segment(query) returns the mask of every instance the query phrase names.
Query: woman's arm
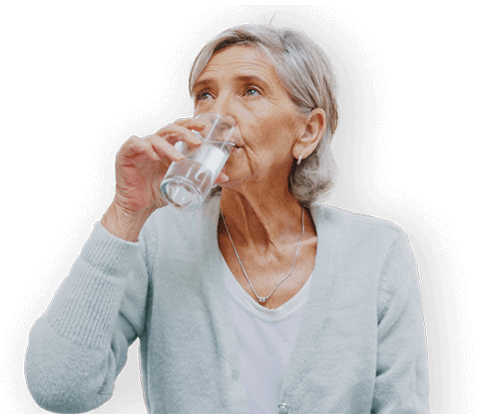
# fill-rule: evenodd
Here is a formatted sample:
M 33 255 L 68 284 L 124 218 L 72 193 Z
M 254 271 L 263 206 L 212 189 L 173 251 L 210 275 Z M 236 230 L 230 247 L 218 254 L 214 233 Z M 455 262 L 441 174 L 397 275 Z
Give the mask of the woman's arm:
M 47 310 L 35 323 L 30 333 L 25 369 L 28 387 L 34 399 L 42 408 L 59 413 L 69 413 L 89 411 L 101 405 L 111 397 L 115 379 L 125 364 L 128 346 L 141 334 L 144 328 L 146 300 L 148 283 L 148 271 L 145 259 L 148 249 L 152 249 L 154 245 L 148 245 L 142 240 L 136 243 L 127 242 L 111 235 L 102 225 L 98 223 L 74 264 L 70 273 L 59 288 Z
M 392 246 L 385 261 L 382 271 L 379 293 L 377 370 L 372 410 L 372 414 L 407 413 L 428 413 L 428 379 L 426 341 L 416 263 L 406 235 L 402 232 Z

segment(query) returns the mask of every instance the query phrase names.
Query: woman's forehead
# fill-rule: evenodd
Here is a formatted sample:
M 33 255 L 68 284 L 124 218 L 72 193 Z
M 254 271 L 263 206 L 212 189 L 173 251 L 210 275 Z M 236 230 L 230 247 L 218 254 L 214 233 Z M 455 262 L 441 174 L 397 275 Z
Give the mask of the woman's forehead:
M 204 69 L 198 78 L 195 84 L 203 83 L 213 76 L 221 75 L 228 76 L 233 76 L 241 78 L 250 78 L 254 76 L 264 77 L 269 82 L 279 81 L 278 80 L 274 66 L 269 63 L 262 53 L 256 47 L 238 45 L 225 48 L 217 52 L 213 55 Z

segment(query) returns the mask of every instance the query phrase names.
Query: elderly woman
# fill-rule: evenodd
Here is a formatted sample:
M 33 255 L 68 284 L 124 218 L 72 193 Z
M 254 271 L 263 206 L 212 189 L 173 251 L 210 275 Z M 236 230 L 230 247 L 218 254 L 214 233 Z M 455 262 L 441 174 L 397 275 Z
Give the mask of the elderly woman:
M 172 145 L 181 140 L 194 147 L 201 143 L 194 133 L 205 125 L 193 119 L 181 119 L 144 138 L 132 137 L 121 147 L 116 160 L 116 194 L 113 202 L 94 230 L 45 314 L 33 325 L 26 360 L 26 377 L 32 396 L 42 408 L 57 412 L 81 412 L 95 409 L 111 397 L 115 380 L 126 361 L 128 345 L 140 337 L 142 381 L 146 403 L 150 414 L 181 413 L 427 413 L 426 349 L 416 266 L 405 232 L 389 222 L 318 204 L 317 200 L 332 184 L 330 140 L 338 122 L 332 70 L 321 49 L 302 34 L 263 26 L 240 26 L 224 31 L 203 48 L 195 61 L 190 78 L 190 90 L 195 102 L 195 115 L 207 112 L 220 114 L 235 124 L 234 148 L 217 182 L 220 186 L 196 212 L 181 212 L 166 206 L 158 188 L 170 162 L 184 158 Z

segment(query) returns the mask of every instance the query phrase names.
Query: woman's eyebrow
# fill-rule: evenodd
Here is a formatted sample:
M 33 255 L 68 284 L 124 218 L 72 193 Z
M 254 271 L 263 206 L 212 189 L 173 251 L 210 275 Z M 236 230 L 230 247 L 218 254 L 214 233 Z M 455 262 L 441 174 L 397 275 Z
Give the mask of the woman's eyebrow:
M 264 87 L 269 87 L 270 85 L 265 79 L 259 76 L 255 75 L 240 75 L 235 78 L 238 82 L 245 83 L 254 83 L 263 84 Z
M 233 80 L 239 83 L 253 83 L 262 84 L 264 88 L 270 88 L 270 83 L 266 81 L 263 77 L 256 75 L 248 75 L 242 74 L 234 77 Z M 193 90 L 197 88 L 203 87 L 209 85 L 213 85 L 217 86 L 218 84 L 217 79 L 210 77 L 204 78 L 195 82 L 193 86 Z
M 215 80 L 211 78 L 204 78 L 206 79 L 198 80 L 197 80 L 193 86 L 193 90 L 199 87 L 202 87 L 211 84 L 215 83 L 217 84 L 216 80 Z

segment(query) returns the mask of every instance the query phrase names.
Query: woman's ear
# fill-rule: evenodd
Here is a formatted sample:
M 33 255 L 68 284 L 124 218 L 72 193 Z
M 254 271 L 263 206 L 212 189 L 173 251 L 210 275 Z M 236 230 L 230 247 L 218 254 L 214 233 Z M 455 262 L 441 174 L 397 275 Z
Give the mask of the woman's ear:
M 304 159 L 308 157 L 314 150 L 319 143 L 324 134 L 326 127 L 326 116 L 325 111 L 321 108 L 317 108 L 312 111 L 309 114 L 306 118 L 306 122 L 304 132 L 297 140 L 294 146 L 293 151 L 294 158 L 299 159 L 300 155 Z

